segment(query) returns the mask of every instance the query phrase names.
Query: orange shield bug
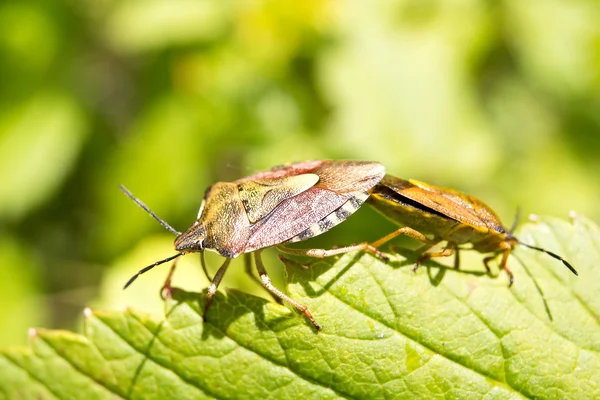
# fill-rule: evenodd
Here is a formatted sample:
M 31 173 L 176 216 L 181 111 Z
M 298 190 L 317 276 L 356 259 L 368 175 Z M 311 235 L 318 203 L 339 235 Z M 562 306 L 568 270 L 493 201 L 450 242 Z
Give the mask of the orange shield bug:
M 255 263 L 261 282 L 276 298 L 286 301 L 305 315 L 318 331 L 319 327 L 306 306 L 295 301 L 273 286 L 260 257 L 260 250 L 274 245 L 288 253 L 318 257 L 325 257 L 350 251 L 365 250 L 380 254 L 377 250 L 367 243 L 329 250 L 315 249 L 300 250 L 284 248 L 282 244 L 305 240 L 325 232 L 343 221 L 358 209 L 369 198 L 369 191 L 384 177 L 385 169 L 381 164 L 374 162 L 319 160 L 295 163 L 272 168 L 232 182 L 220 182 L 213 185 L 206 191 L 196 220 L 189 229 L 182 233 L 177 231 L 161 219 L 123 187 L 120 188 L 135 202 L 163 225 L 168 230 L 177 235 L 174 244 L 177 254 L 156 262 L 142 269 L 126 283 L 125 289 L 140 275 L 159 265 L 189 253 L 211 250 L 227 258 L 215 275 L 208 289 L 205 312 L 225 273 L 231 259 L 245 253 L 254 252 Z M 163 289 L 169 289 L 174 264 Z
M 518 244 L 547 254 L 561 261 L 573 274 L 578 275 L 577 271 L 563 258 L 547 250 L 521 242 L 512 234 L 512 230 L 507 231 L 498 217 L 490 207 L 475 197 L 455 190 L 436 187 L 416 180 L 405 180 L 386 175 L 373 189 L 368 203 L 389 219 L 404 226 L 372 244 L 376 248 L 399 235 L 406 235 L 426 244 L 424 251 L 442 241 L 447 241 L 446 247 L 440 252 L 426 253 L 416 262 L 415 269 L 428 258 L 450 256 L 456 253 L 455 268 L 459 265 L 458 253 L 459 245 L 471 244 L 473 249 L 482 253 L 496 253 L 483 259 L 485 267 L 489 271 L 488 263 L 494 259 L 501 253 L 502 257 L 499 266 L 508 273 L 511 286 L 515 277 L 506 264 L 512 248 Z

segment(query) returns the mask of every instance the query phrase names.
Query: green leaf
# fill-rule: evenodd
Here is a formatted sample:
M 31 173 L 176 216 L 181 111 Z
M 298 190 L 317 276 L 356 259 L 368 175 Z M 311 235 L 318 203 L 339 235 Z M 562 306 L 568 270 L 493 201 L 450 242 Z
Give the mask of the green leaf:
M 403 250 L 387 264 L 366 254 L 348 254 L 337 260 L 319 261 L 306 270 L 293 261 L 286 261 L 289 295 L 308 305 L 323 329 L 318 334 L 305 319 L 288 308 L 238 291 L 218 293 L 203 323 L 204 295 L 176 290 L 166 305 L 165 321 L 131 309 L 119 312 L 86 310 L 85 336 L 60 331 L 32 330 L 30 350 L 13 349 L 0 352 L 0 398 L 88 398 L 336 398 L 596 398 L 600 396 L 600 228 L 583 218 L 573 216 L 571 221 L 547 218 L 526 225 L 518 232 L 521 241 L 561 254 L 577 268 L 580 277 L 573 276 L 560 262 L 543 253 L 522 247 L 515 249 L 508 263 L 515 275 L 515 284 L 509 289 L 506 273 L 486 275 L 481 254 L 463 251 L 460 271 L 431 261 L 413 274 L 412 266 L 419 255 Z
M 200 2 L 188 0 L 180 0 L 176 2 L 152 1 L 136 1 L 125 3 L 115 3 L 104 27 L 103 31 L 108 40 L 116 49 L 127 52 L 140 52 L 162 48 L 171 45 L 185 45 L 198 41 L 214 39 L 225 31 L 228 21 L 228 7 L 223 3 Z
M 31 251 L 31 245 L 20 241 L 14 235 L 0 235 L 0 305 L 0 332 L 2 336 L 0 342 L 5 341 L 12 344 L 25 344 L 27 339 L 23 332 L 30 326 L 41 321 L 46 321 L 49 314 L 48 309 L 48 304 L 40 294 L 41 279 L 34 272 L 41 267 L 41 261 Z
M 86 122 L 79 107 L 69 95 L 49 90 L 41 93 L 24 102 L 0 111 L 0 170 L 4 171 L 0 184 L 0 219 L 17 220 L 32 209 L 44 203 L 60 186 L 70 172 L 87 136 Z

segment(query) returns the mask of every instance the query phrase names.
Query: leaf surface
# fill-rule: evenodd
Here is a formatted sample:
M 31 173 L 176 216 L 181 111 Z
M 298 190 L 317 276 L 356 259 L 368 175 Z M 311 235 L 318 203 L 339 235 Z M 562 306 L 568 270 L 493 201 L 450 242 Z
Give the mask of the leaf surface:
M 170 398 L 187 399 L 210 398 L 513 398 L 599 398 L 600 392 L 600 229 L 581 216 L 569 221 L 547 218 L 525 225 L 519 232 L 520 240 L 561 254 L 577 268 L 580 277 L 573 276 L 561 263 L 547 255 L 521 247 L 515 250 L 508 263 L 517 278 L 510 289 L 505 273 L 486 275 L 479 253 L 463 252 L 460 271 L 431 261 L 413 274 L 412 266 L 419 255 L 403 250 L 387 264 L 365 254 L 348 254 L 336 260 L 319 261 L 305 270 L 296 261 L 286 260 L 288 291 L 293 298 L 307 304 L 323 329 L 317 334 L 301 316 L 283 306 L 238 291 L 219 292 L 203 323 L 204 295 L 176 290 L 166 305 L 166 318 L 162 320 L 131 309 L 124 311 L 86 311 L 84 336 L 64 331 L 32 330 L 30 349 L 10 349 L 0 352 L 0 398 L 82 399 L 127 398 L 135 399 Z

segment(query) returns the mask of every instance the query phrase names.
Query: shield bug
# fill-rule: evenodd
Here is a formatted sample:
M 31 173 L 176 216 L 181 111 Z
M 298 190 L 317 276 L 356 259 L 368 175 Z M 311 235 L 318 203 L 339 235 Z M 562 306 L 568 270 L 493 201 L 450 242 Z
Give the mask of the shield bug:
M 368 201 L 375 209 L 394 222 L 404 226 L 373 243 L 377 248 L 398 235 L 406 235 L 427 245 L 421 250 L 425 251 L 442 241 L 446 241 L 447 245 L 440 252 L 426 253 L 416 262 L 415 271 L 422 262 L 430 258 L 455 255 L 455 268 L 459 263 L 459 245 L 471 244 L 473 249 L 482 253 L 495 253 L 483 259 L 486 270 L 490 270 L 488 263 L 502 253 L 499 267 L 507 272 L 510 280 L 509 287 L 514 282 L 514 275 L 507 265 L 507 260 L 514 246 L 520 245 L 543 252 L 560 261 L 577 276 L 577 271 L 563 258 L 547 250 L 524 243 L 518 240 L 511 230 L 507 230 L 493 210 L 479 199 L 456 190 L 436 187 L 416 180 L 405 180 L 386 175 L 373 189 Z
M 211 250 L 227 258 L 216 273 L 208 289 L 205 312 L 222 279 L 231 260 L 245 253 L 254 253 L 254 261 L 262 284 L 275 298 L 284 300 L 303 313 L 318 330 L 319 326 L 306 306 L 295 301 L 273 286 L 262 262 L 260 251 L 267 247 L 276 246 L 289 253 L 317 257 L 325 257 L 350 251 L 365 250 L 380 254 L 377 250 L 366 243 L 331 250 L 313 249 L 286 249 L 283 244 L 305 240 L 325 232 L 343 221 L 358 209 L 369 198 L 369 191 L 384 177 L 385 169 L 381 164 L 374 162 L 320 160 L 295 163 L 272 168 L 232 182 L 217 182 L 206 191 L 196 221 L 183 233 L 177 231 L 161 219 L 125 188 L 120 187 L 129 197 L 171 232 L 177 235 L 174 244 L 176 254 L 154 263 L 140 270 L 126 283 L 125 289 L 140 275 L 159 265 L 189 253 Z M 163 288 L 168 290 L 175 265 L 174 263 Z

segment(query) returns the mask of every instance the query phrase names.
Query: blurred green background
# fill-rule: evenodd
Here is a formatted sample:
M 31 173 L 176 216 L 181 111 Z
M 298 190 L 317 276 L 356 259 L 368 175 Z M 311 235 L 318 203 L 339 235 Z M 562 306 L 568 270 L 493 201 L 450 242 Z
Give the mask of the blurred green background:
M 128 277 L 143 266 L 172 254 L 173 237 L 117 190 L 121 182 L 175 228 L 183 231 L 193 222 L 205 189 L 216 180 L 232 180 L 278 164 L 308 159 L 345 158 L 381 161 L 391 174 L 464 190 L 486 200 L 509 226 L 518 205 L 525 211 L 566 217 L 571 209 L 599 220 L 600 178 L 600 4 L 597 0 L 562 2 L 549 0 L 463 1 L 283 1 L 159 0 L 31 1 L 0 2 L 0 346 L 27 343 L 27 327 L 38 326 L 79 330 L 79 317 L 84 306 L 117 308 L 129 305 L 160 313 L 158 291 L 168 267 L 149 273 L 124 292 L 120 289 Z M 378 238 L 393 226 L 366 207 L 347 222 L 326 235 L 323 244 L 341 244 Z M 187 256 L 179 269 L 174 284 L 198 291 L 205 287 L 196 256 Z M 236 268 L 225 285 L 263 293 Z M 282 269 L 272 252 L 266 262 L 274 275 Z M 210 256 L 213 272 L 220 259 Z

